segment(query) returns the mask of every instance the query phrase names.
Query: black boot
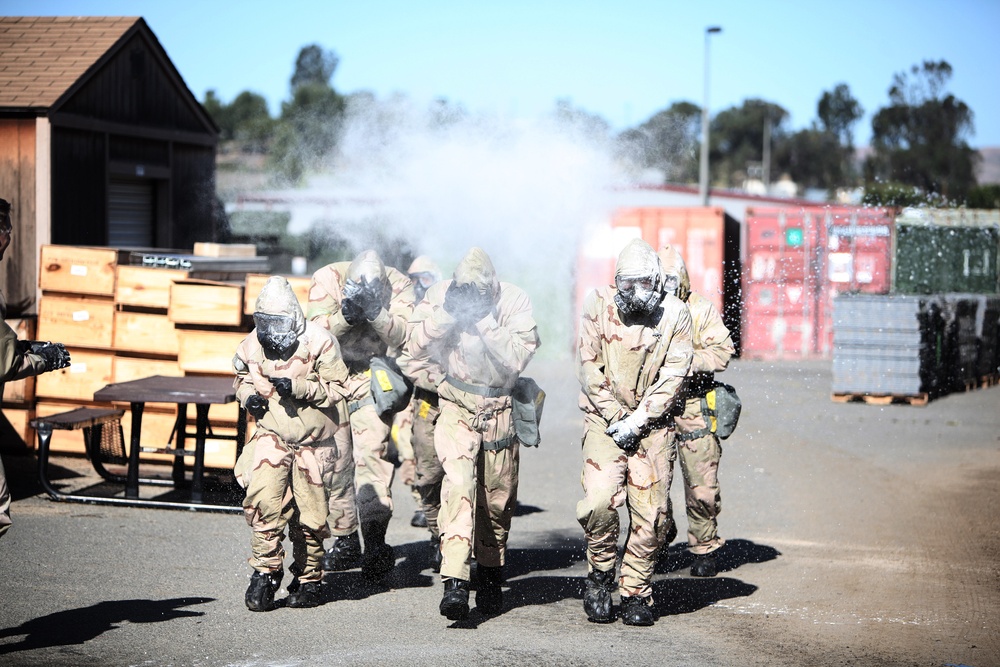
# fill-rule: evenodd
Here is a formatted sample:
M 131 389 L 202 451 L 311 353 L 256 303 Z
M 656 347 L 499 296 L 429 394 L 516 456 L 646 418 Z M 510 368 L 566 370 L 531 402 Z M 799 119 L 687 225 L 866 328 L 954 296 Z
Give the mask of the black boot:
M 502 609 L 502 568 L 478 565 L 478 581 L 476 597 L 477 608 L 485 614 L 496 614 Z
M 443 557 L 440 547 L 440 536 L 436 537 L 432 536 L 430 540 L 430 562 L 433 573 L 439 573 L 442 565 Z
M 650 598 L 645 598 L 633 596 L 622 596 L 621 601 L 621 611 L 622 621 L 625 625 L 636 626 L 652 626 L 655 621 L 655 616 L 650 603 Z
M 321 603 L 321 586 L 320 582 L 307 582 L 303 583 L 299 583 L 294 592 L 290 592 L 287 598 L 286 605 L 292 608 L 307 608 L 319 606 Z
M 613 621 L 611 593 L 616 589 L 615 574 L 613 570 L 603 572 L 594 570 L 588 576 L 587 584 L 584 597 L 584 608 L 590 622 L 607 623 Z
M 359 534 L 356 532 L 343 536 L 336 537 L 330 549 L 322 556 L 321 565 L 324 571 L 342 571 L 352 569 L 360 564 L 362 556 L 361 544 Z
M 427 520 L 425 512 L 421 509 L 417 509 L 414 513 L 410 523 L 411 526 L 421 528 L 427 528 Z
M 245 595 L 245 602 L 248 609 L 255 612 L 270 611 L 273 607 L 274 593 L 278 590 L 283 574 L 282 569 L 274 572 L 254 572 Z
M 713 577 L 717 575 L 717 565 L 714 555 L 710 554 L 696 555 L 691 568 L 691 576 L 698 577 Z
M 395 557 L 392 547 L 385 543 L 385 536 L 387 528 L 388 520 L 383 521 L 362 524 L 362 529 L 365 545 L 364 553 L 361 562 L 362 575 L 370 579 L 380 579 L 392 571 L 395 565 Z
M 439 607 L 440 613 L 451 621 L 463 620 L 467 618 L 469 614 L 469 582 L 463 580 L 451 578 L 444 579 L 444 594 Z

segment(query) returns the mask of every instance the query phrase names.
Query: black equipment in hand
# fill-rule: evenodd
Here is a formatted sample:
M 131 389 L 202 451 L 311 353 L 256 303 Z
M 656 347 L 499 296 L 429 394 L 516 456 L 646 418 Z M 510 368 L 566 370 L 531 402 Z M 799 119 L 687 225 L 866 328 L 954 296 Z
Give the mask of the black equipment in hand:
M 54 343 L 38 341 L 30 341 L 29 352 L 37 355 L 43 358 L 45 365 L 44 372 L 48 372 L 67 367 L 71 365 L 70 355 L 62 343 Z
M 258 421 L 265 415 L 268 410 L 268 404 L 266 399 L 262 396 L 255 393 L 247 398 L 244 405 L 245 409 Z
M 444 309 L 457 320 L 468 323 L 477 322 L 487 315 L 492 309 L 493 305 L 491 295 L 487 293 L 481 293 L 474 283 L 459 284 L 453 281 L 445 293 Z
M 292 386 L 292 382 L 291 378 L 279 377 L 270 378 L 271 383 L 275 387 L 275 391 L 283 398 L 291 398 L 293 395 Z
M 358 302 L 356 297 L 346 296 L 341 303 L 341 311 L 346 322 L 351 326 L 361 323 L 365 319 L 364 310 Z

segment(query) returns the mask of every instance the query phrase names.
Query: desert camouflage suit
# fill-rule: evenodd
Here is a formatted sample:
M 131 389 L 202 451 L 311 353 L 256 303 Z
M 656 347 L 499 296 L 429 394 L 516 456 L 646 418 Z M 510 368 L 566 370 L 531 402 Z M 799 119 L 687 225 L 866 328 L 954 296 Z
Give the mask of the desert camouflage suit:
M 673 406 L 691 361 L 691 323 L 687 308 L 679 299 L 666 294 L 654 314 L 640 323 L 625 324 L 614 301 L 616 287 L 608 286 L 590 293 L 585 301 L 578 340 L 577 375 L 582 387 L 580 406 L 585 416 L 581 481 L 585 496 L 577 505 L 577 517 L 585 533 L 589 571 L 614 571 L 620 527 L 617 509 L 626 504 L 630 523 L 618 584 L 622 595 L 649 598 L 656 553 L 665 538 L 668 526 L 668 502 L 674 455 L 664 417 Z M 649 414 L 638 449 L 630 455 L 617 446 L 605 429 L 632 413 Z M 629 258 L 624 250 L 618 268 Z
M 511 389 L 540 344 L 529 298 L 518 286 L 499 282 L 488 255 L 477 247 L 470 250 L 455 270 L 454 279 L 433 284 L 414 312 L 405 354 L 399 361 L 418 387 L 438 394 L 440 412 L 434 430 L 435 451 L 443 469 L 439 523 L 442 559 L 441 577 L 469 581 L 472 556 L 482 566 L 497 567 L 504 565 L 507 539 L 517 496 L 519 448 L 512 424 Z M 494 303 L 492 312 L 473 324 L 462 326 L 444 309 L 445 295 L 452 282 L 475 285 L 481 292 L 491 291 Z
M 702 413 L 701 399 L 714 386 L 714 373 L 724 371 L 735 352 L 730 333 L 717 309 L 710 300 L 691 290 L 689 276 L 683 261 L 675 248 L 666 245 L 659 253 L 664 273 L 679 276 L 678 297 L 687 304 L 692 320 L 693 359 L 684 391 L 685 402 L 682 413 L 674 418 L 676 449 L 684 481 L 689 548 L 696 556 L 710 553 L 723 545 L 725 541 L 718 536 L 717 516 L 721 511 L 721 497 L 718 476 L 721 448 L 718 437 L 712 432 Z
M 347 409 L 343 432 L 337 438 L 336 459 L 327 463 L 327 482 L 330 494 L 329 523 L 332 536 L 344 536 L 357 531 L 359 518 L 362 525 L 376 524 L 387 525 L 392 515 L 393 506 L 391 494 L 394 466 L 387 458 L 391 423 L 378 416 L 371 393 L 370 362 L 374 356 L 396 356 L 404 340 L 406 324 L 412 309 L 413 297 L 409 279 L 395 268 L 384 267 L 373 251 L 365 251 L 353 262 L 337 262 L 315 271 L 310 285 L 307 318 L 335 335 L 340 344 L 344 359 L 350 372 L 346 383 L 345 400 Z M 351 271 L 384 272 L 392 288 L 388 308 L 384 308 L 374 320 L 349 325 L 341 310 L 347 278 Z
M 294 317 L 298 334 L 297 345 L 288 360 L 267 357 L 254 330 L 239 344 L 233 361 L 237 399 L 242 406 L 255 392 L 267 399 L 267 411 L 256 424 L 256 429 L 236 466 L 237 479 L 247 490 L 243 505 L 245 517 L 252 530 L 250 565 L 259 572 L 281 571 L 285 554 L 282 544 L 286 525 L 293 545 L 293 570 L 301 582 L 319 582 L 322 577 L 323 540 L 328 537 L 327 514 L 328 499 L 323 479 L 322 455 L 334 447 L 334 439 L 339 427 L 336 406 L 342 403 L 342 394 L 348 375 L 337 340 L 325 329 L 306 321 L 290 287 L 271 278 L 257 299 L 256 312 Z M 275 377 L 291 378 L 292 398 L 281 398 L 270 380 Z
M 3 320 L 6 316 L 6 301 L 0 292 L 0 396 L 2 396 L 4 383 L 40 374 L 45 371 L 45 361 L 41 356 L 19 350 L 17 343 L 17 333 Z M 6 533 L 11 524 L 9 512 L 11 501 L 11 497 L 6 480 L 2 461 L 0 461 L 0 536 Z

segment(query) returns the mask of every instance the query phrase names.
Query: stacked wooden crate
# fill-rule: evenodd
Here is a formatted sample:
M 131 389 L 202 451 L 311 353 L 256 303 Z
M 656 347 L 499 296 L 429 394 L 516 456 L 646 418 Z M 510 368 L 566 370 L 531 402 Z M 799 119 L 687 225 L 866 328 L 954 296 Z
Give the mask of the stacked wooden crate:
M 33 415 L 46 416 L 81 406 L 109 406 L 92 400 L 94 392 L 106 385 L 153 375 L 182 376 L 189 374 L 232 376 L 232 360 L 236 347 L 252 328 L 253 301 L 268 276 L 260 274 L 227 275 L 228 280 L 206 280 L 189 270 L 129 265 L 127 250 L 44 245 L 41 252 L 38 339 L 63 343 L 71 353 L 72 366 L 37 377 L 34 395 L 25 402 L 25 422 Z M 147 404 L 142 419 L 143 446 L 165 447 L 172 439 L 177 407 L 173 404 Z M 211 406 L 209 416 L 212 434 L 234 435 L 239 406 L 235 403 Z M 231 468 L 235 457 L 235 441 L 210 438 L 206 443 L 206 467 Z M 83 453 L 83 442 L 79 432 L 55 431 L 50 445 L 53 451 Z M 309 278 L 290 278 L 298 293 L 307 294 Z M 122 423 L 126 440 L 130 431 L 131 415 L 127 411 Z M 147 459 L 168 460 L 168 455 L 144 454 Z M 25 443 L 34 444 L 33 434 L 24 431 Z M 193 425 L 195 406 L 188 405 L 188 415 Z

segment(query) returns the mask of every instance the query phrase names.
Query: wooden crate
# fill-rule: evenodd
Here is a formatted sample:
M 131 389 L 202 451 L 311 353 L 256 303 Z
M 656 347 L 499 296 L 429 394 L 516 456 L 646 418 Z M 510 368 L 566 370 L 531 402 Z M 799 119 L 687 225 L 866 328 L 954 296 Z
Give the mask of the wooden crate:
M 39 275 L 39 286 L 44 291 L 50 291 L 94 295 L 113 296 L 115 292 L 115 277 L 121 251 L 113 248 L 101 248 L 55 245 L 43 245 L 40 252 Z
M 40 398 L 54 398 L 77 401 L 92 401 L 95 392 L 113 381 L 113 369 L 114 355 L 109 352 L 69 348 L 72 363 L 69 367 L 53 371 L 37 376 L 36 387 L 36 395 Z
M 38 329 L 38 339 L 42 340 L 62 343 L 66 346 L 76 346 L 92 348 L 109 349 L 113 346 L 113 335 L 115 306 L 113 300 L 93 297 L 80 297 L 50 294 L 43 294 L 39 304 Z
M 196 256 L 219 257 L 257 257 L 256 244 L 225 244 L 205 242 L 195 242 L 192 253 Z
M 175 323 L 227 326 L 240 326 L 243 318 L 243 285 L 239 284 L 200 280 L 187 280 L 173 282 L 170 289 L 169 320 Z
M 233 375 L 232 361 L 237 347 L 248 334 L 244 332 L 226 332 L 178 329 L 179 345 L 178 362 L 182 370 L 188 373 L 207 373 L 225 375 Z
M 156 268 L 126 265 L 117 267 L 117 278 L 115 294 L 115 300 L 118 304 L 131 306 L 168 309 L 170 301 L 170 287 L 174 281 L 187 279 L 188 271 L 176 269 Z
M 30 422 L 34 417 L 34 410 L 26 408 L 13 408 L 5 407 L 0 415 L 0 437 L 6 446 L 14 446 L 21 444 L 32 450 L 35 446 L 35 432 L 30 426 Z M 22 442 L 17 443 L 18 439 Z
M 31 376 L 17 381 L 9 381 L 3 385 L 2 403 L 7 404 L 23 404 L 33 402 L 35 394 L 35 377 Z M 14 319 L 7 320 L 8 326 L 15 331 L 18 339 L 23 340 L 35 340 L 36 319 L 32 318 Z
M 247 274 L 244 292 L 244 314 L 250 314 L 254 312 L 257 298 L 270 275 L 266 274 Z M 312 278 L 299 276 L 284 276 L 288 281 L 304 313 L 308 311 L 309 295 L 309 289 Z
M 148 313 L 118 310 L 114 314 L 114 327 L 113 346 L 115 350 L 151 354 L 177 356 L 179 347 L 177 332 L 173 324 L 165 314 Z

